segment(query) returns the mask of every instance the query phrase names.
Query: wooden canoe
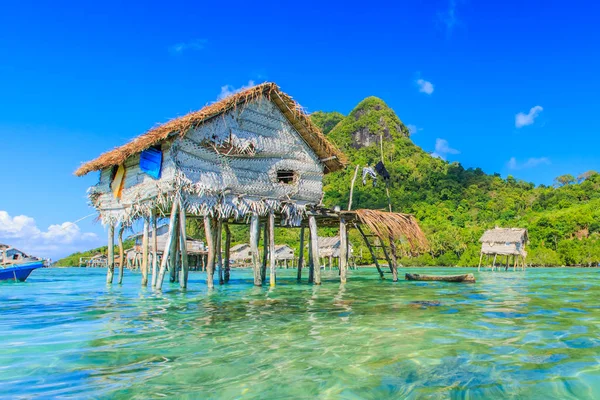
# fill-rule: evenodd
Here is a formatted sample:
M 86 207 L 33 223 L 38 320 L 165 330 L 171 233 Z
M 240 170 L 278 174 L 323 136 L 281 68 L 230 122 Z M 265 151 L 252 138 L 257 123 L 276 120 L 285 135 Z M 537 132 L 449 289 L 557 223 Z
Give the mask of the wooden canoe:
M 415 274 L 405 273 L 405 280 L 416 281 L 434 281 L 457 282 L 461 282 L 474 283 L 476 282 L 475 278 L 473 274 L 453 275 L 438 276 L 432 275 L 427 275 Z

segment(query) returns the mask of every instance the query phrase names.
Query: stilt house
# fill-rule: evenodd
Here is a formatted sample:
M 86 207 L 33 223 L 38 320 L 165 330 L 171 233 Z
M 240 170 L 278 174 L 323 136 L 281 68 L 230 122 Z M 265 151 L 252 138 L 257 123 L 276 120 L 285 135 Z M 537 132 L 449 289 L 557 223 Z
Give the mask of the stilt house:
M 157 215 L 170 217 L 167 241 L 164 245 L 164 253 L 175 258 L 178 245 L 182 254 L 187 253 L 185 235 L 185 218 L 203 218 L 209 252 L 207 283 L 212 288 L 214 265 L 218 266 L 220 283 L 227 280 L 229 256 L 229 224 L 250 224 L 250 243 L 255 285 L 263 285 L 265 273 L 261 271 L 258 250 L 261 223 L 267 224 L 269 240 L 265 241 L 272 250 L 270 283 L 275 284 L 275 261 L 274 226 L 291 227 L 309 227 L 312 240 L 317 247 L 317 219 L 324 224 L 343 226 L 345 237 L 345 223 L 364 223 L 356 212 L 342 212 L 324 209 L 321 205 L 324 174 L 345 168 L 347 159 L 323 134 L 296 102 L 272 83 L 265 83 L 248 89 L 157 127 L 81 166 L 76 172 L 79 177 L 96 170 L 100 172 L 99 182 L 88 191 L 91 204 L 98 210 L 101 221 L 109 227 L 109 243 L 114 242 L 114 226 L 129 226 L 135 219 L 144 219 L 143 247 L 148 251 L 149 228 L 156 229 Z M 407 233 L 415 243 L 425 241 L 415 221 L 412 216 L 399 226 L 391 219 L 387 229 L 395 235 Z M 152 283 L 160 290 L 167 265 L 167 257 L 162 258 L 160 268 L 153 262 Z M 187 264 L 182 263 L 180 284 L 184 288 L 187 282 Z M 221 261 L 221 229 L 226 231 L 225 256 Z M 146 256 L 142 268 L 142 284 L 147 284 L 148 270 Z M 314 284 L 320 284 L 320 272 L 315 271 Z M 106 281 L 112 281 L 110 261 Z M 316 246 L 313 256 L 318 259 Z M 379 223 L 386 224 L 384 217 Z
M 524 246 L 528 243 L 528 230 L 520 228 L 502 228 L 496 227 L 496 228 L 486 231 L 480 239 L 482 244 L 479 267 L 480 269 L 484 254 L 489 258 L 493 256 L 492 268 L 495 268 L 497 256 L 506 256 L 506 269 L 508 269 L 509 261 L 509 257 L 513 255 L 513 266 L 514 270 L 519 264 L 524 270 L 525 266 L 525 260 L 527 253 Z

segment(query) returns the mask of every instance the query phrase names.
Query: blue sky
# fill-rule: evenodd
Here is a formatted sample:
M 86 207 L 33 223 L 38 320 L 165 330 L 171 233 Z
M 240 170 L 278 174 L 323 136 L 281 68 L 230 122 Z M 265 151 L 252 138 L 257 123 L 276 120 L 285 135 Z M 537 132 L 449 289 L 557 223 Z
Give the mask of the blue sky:
M 148 2 L 142 5 L 113 2 L 15 2 L 4 4 L 0 19 L 0 134 L 3 151 L 0 160 L 5 190 L 0 201 L 0 242 L 11 242 L 33 252 L 55 257 L 105 241 L 103 228 L 90 217 L 74 225 L 68 224 L 94 212 L 87 206 L 86 189 L 97 181 L 96 173 L 79 179 L 71 175 L 78 165 L 168 119 L 202 107 L 224 93 L 254 82 L 274 81 L 310 111 L 323 110 L 347 113 L 364 97 L 375 95 L 385 100 L 405 123 L 416 129 L 412 140 L 425 149 L 462 164 L 538 183 L 550 184 L 556 175 L 600 169 L 597 105 L 600 31 L 594 19 L 600 10 L 595 2 L 509 1 L 497 6 L 494 2 L 467 0 L 435 0 L 395 2 L 295 2 L 209 2 Z

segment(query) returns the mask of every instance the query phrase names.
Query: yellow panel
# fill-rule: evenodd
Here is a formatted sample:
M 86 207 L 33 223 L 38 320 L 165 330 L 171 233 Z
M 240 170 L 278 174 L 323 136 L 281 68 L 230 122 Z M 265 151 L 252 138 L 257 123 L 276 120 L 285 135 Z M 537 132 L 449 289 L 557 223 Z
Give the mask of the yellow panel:
M 111 186 L 111 188 L 113 192 L 114 198 L 120 199 L 121 197 L 125 181 L 125 169 L 124 165 L 119 165 Z

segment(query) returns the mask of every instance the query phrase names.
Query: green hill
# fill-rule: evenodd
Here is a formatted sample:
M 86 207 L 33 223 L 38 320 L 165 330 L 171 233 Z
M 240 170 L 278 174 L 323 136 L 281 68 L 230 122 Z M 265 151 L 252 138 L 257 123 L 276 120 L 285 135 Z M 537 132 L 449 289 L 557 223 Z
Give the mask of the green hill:
M 353 165 L 343 171 L 327 175 L 325 179 L 325 205 L 347 205 L 351 178 L 355 165 L 373 166 L 381 159 L 380 141 L 383 137 L 384 161 L 390 175 L 390 192 L 394 211 L 413 213 L 418 219 L 431 244 L 430 253 L 420 257 L 403 259 L 404 265 L 474 265 L 478 263 L 479 238 L 484 231 L 495 226 L 528 228 L 530 232 L 529 262 L 538 265 L 591 265 L 600 262 L 600 210 L 600 175 L 592 171 L 582 174 L 578 182 L 568 175 L 557 178 L 557 187 L 539 186 L 510 177 L 503 179 L 498 174 L 488 175 L 480 169 L 465 169 L 458 163 L 449 163 L 425 152 L 411 141 L 408 130 L 393 111 L 381 99 L 370 97 L 363 101 L 328 133 L 328 138 L 337 144 L 349 157 Z M 374 188 L 368 181 L 365 187 L 357 181 L 354 193 L 353 208 L 387 208 L 387 199 L 383 181 Z M 327 113 L 319 113 L 319 118 L 312 119 L 317 124 L 327 120 Z

